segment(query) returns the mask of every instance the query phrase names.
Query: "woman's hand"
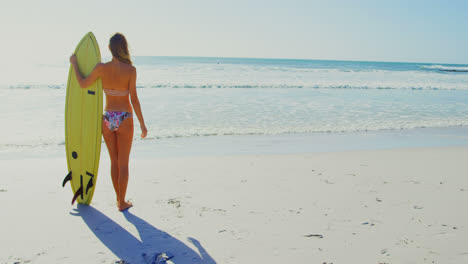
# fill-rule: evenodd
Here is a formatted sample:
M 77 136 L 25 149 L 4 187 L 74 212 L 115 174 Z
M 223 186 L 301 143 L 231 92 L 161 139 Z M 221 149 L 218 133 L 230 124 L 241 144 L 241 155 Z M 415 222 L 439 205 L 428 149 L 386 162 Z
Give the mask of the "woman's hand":
M 70 58 L 70 63 L 72 64 L 76 64 L 77 62 L 76 56 L 74 53 Z
M 148 131 L 145 125 L 143 123 L 140 127 L 142 132 L 141 137 L 141 138 L 145 138 L 147 135 Z

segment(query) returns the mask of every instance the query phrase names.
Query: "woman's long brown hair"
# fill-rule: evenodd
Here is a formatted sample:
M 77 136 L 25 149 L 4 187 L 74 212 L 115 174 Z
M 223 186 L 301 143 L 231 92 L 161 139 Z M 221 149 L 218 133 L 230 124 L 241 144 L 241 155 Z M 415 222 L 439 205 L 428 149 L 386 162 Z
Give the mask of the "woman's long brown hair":
M 112 55 L 120 61 L 124 63 L 132 65 L 132 61 L 131 61 L 128 49 L 128 47 L 126 39 L 124 35 L 120 33 L 116 33 L 110 38 L 109 45 Z

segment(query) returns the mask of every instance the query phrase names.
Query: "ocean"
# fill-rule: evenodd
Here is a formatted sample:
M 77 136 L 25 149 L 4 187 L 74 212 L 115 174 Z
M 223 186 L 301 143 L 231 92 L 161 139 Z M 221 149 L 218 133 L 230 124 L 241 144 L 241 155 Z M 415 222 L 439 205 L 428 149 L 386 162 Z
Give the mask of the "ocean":
M 407 132 L 416 136 L 440 128 L 443 133 L 429 132 L 449 140 L 450 144 L 468 144 L 463 132 L 468 126 L 468 65 L 415 63 L 303 60 L 281 59 L 224 58 L 173 57 L 133 57 L 138 72 L 137 89 L 149 134 L 146 140 L 139 139 L 139 124 L 135 122 L 135 144 L 163 146 L 170 149 L 185 144 L 189 138 L 194 142 L 214 140 L 219 145 L 225 138 L 234 143 L 240 138 L 247 138 L 253 149 L 259 146 L 254 143 L 270 137 L 270 146 L 279 138 L 295 138 L 295 144 L 302 145 L 300 139 L 329 135 L 337 137 L 356 134 L 369 135 Z M 4 99 L 0 107 L 2 122 L 9 129 L 1 129 L 0 152 L 39 152 L 51 149 L 64 149 L 64 103 L 69 64 L 65 59 L 62 63 L 23 66 L 21 73 L 13 69 L 7 69 L 5 76 L 0 82 L 0 95 Z M 427 142 L 419 145 L 431 145 L 434 138 L 428 137 Z M 161 151 L 146 147 L 146 152 Z M 447 135 L 447 129 L 454 131 L 453 136 Z M 287 148 L 288 143 L 284 143 L 282 148 Z

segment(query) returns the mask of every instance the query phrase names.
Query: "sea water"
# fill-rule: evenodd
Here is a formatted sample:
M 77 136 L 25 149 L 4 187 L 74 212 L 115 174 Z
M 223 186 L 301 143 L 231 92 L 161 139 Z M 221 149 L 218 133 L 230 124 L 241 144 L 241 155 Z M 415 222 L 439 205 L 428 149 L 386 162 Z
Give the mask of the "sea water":
M 417 63 L 300 60 L 284 59 L 165 57 L 134 57 L 134 65 L 138 68 L 137 89 L 146 124 L 149 130 L 148 138 L 144 140 L 139 139 L 139 124 L 135 122 L 135 145 L 152 146 L 143 148 L 148 152 L 173 149 L 177 146 L 198 142 L 196 149 L 205 148 L 206 142 L 214 142 L 211 148 L 216 149 L 216 145 L 229 148 L 230 143 L 245 138 L 251 149 L 259 148 L 258 141 L 267 146 L 278 144 L 283 149 L 288 149 L 289 144 L 287 138 L 297 146 L 296 150 L 303 151 L 301 141 L 317 146 L 322 140 L 314 141 L 326 134 L 328 139 L 358 134 L 364 142 L 372 136 L 406 132 L 415 136 L 433 134 L 455 145 L 468 144 L 468 139 L 463 136 L 468 124 L 468 65 Z M 5 69 L 5 75 L 0 82 L 0 95 L 3 102 L 0 106 L 1 119 L 4 126 L 0 133 L 0 152 L 8 153 L 12 151 L 35 151 L 53 146 L 64 149 L 64 121 L 65 93 L 69 64 L 65 62 L 36 65 L 23 65 L 20 73 L 14 69 Z M 429 137 L 418 145 L 433 146 L 434 137 Z M 447 128 L 454 133 L 447 137 Z

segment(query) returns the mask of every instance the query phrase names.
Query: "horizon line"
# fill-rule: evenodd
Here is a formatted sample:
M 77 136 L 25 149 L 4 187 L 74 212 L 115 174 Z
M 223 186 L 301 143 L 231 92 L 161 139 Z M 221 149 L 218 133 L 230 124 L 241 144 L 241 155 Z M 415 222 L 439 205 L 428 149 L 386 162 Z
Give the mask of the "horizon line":
M 132 57 L 150 57 L 173 58 L 197 58 L 218 59 L 222 58 L 227 59 L 247 59 L 270 60 L 291 60 L 314 61 L 327 61 L 344 62 L 342 61 L 349 62 L 364 62 L 387 63 L 402 63 L 425 64 L 435 64 L 458 65 L 468 65 L 468 63 L 458 63 L 436 62 L 427 62 L 405 61 L 393 61 L 381 60 L 383 61 L 375 60 L 357 60 L 347 59 L 343 60 L 337 59 L 321 59 L 299 58 L 280 58 L 270 57 L 266 58 L 258 57 L 240 57 L 230 56 L 226 57 L 220 56 L 196 56 L 192 55 L 188 56 L 178 55 L 135 55 Z

